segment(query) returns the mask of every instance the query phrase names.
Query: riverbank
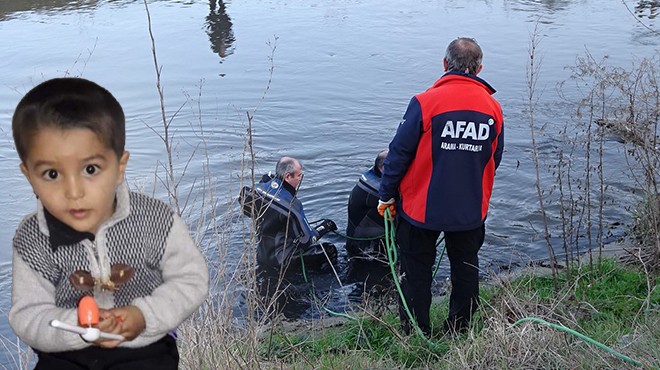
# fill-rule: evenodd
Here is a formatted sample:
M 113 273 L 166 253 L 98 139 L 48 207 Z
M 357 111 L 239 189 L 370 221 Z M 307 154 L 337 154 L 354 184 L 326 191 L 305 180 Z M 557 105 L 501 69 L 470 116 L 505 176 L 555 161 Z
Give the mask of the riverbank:
M 550 268 L 533 266 L 500 273 L 482 285 L 481 308 L 468 332 L 452 338 L 439 335 L 428 341 L 415 335 L 404 336 L 400 333 L 396 305 L 392 303 L 380 313 L 367 305 L 345 317 L 329 317 L 319 320 L 276 321 L 271 325 L 260 329 L 257 351 L 261 368 L 322 369 L 364 368 L 377 369 L 451 369 L 462 368 L 485 369 L 574 368 L 658 368 L 660 356 L 660 333 L 656 329 L 660 323 L 660 293 L 656 288 L 658 280 L 619 262 L 619 258 L 626 252 L 622 244 L 612 244 L 603 249 L 602 254 L 605 259 L 590 269 L 587 256 L 583 256 L 581 265 L 574 265 L 570 277 L 563 268 L 554 282 Z M 432 324 L 439 328 L 447 310 L 446 296 L 435 297 L 432 306 Z
M 481 289 L 494 288 L 508 283 L 524 276 L 530 275 L 540 277 L 545 277 L 552 276 L 552 271 L 547 260 L 539 260 L 531 262 L 525 266 L 519 267 L 500 267 L 497 274 L 492 274 L 481 281 Z M 289 333 L 295 334 L 301 331 L 315 330 L 316 331 L 340 326 L 352 319 L 345 316 L 334 315 L 330 313 L 320 320 L 316 319 L 289 319 L 284 317 L 274 320 L 279 330 Z M 624 244 L 616 242 L 605 245 L 600 252 L 602 258 L 606 258 L 620 260 L 629 255 L 628 249 Z M 442 287 L 434 287 L 433 291 L 435 292 L 432 298 L 432 303 L 440 305 L 447 302 L 447 295 L 451 287 L 448 280 L 442 283 Z M 394 311 L 397 309 L 397 303 L 393 302 L 397 299 L 397 294 L 393 285 L 388 296 L 379 298 L 379 303 L 385 300 L 393 301 L 387 305 L 387 309 Z M 270 323 L 267 328 L 261 328 L 264 332 L 270 330 L 272 326 Z M 558 268 L 560 272 L 565 267 L 560 264 Z M 589 256 L 583 255 L 580 260 L 585 260 Z M 360 310 L 358 307 L 358 315 Z

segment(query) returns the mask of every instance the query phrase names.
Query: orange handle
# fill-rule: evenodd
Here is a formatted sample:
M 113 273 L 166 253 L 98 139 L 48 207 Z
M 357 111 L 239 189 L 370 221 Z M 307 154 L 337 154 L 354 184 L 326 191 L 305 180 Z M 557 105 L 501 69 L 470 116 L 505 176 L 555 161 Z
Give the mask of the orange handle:
M 98 307 L 93 297 L 89 296 L 84 296 L 80 301 L 78 307 L 78 314 L 79 326 L 90 327 L 99 323 L 99 312 Z

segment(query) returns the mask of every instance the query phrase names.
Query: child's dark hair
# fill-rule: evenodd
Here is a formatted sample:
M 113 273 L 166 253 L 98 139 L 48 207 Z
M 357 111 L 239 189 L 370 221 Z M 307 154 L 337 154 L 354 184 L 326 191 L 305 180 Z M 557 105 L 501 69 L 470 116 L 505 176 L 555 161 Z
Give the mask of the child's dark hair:
M 56 78 L 44 82 L 31 89 L 21 100 L 17 106 L 12 119 L 12 127 L 14 142 L 19 156 L 22 162 L 26 161 L 31 139 L 40 129 L 49 128 L 61 130 L 77 129 L 81 128 L 93 131 L 108 148 L 112 148 L 119 158 L 123 154 L 125 142 L 125 116 L 119 103 L 109 91 L 95 83 L 81 78 Z

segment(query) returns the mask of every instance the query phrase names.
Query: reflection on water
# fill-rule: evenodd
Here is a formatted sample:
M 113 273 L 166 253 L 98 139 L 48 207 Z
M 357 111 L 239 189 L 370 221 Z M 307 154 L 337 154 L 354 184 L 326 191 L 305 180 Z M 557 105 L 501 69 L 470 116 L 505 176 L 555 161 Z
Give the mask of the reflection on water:
M 574 1 L 568 0 L 513 0 L 515 1 L 507 2 L 505 6 L 516 12 L 521 12 L 527 14 L 527 22 L 537 23 L 540 25 L 552 25 L 557 23 L 561 23 L 561 18 L 565 16 L 568 11 L 569 13 L 573 4 L 574 6 Z
M 565 10 L 570 6 L 572 1 L 568 0 L 520 0 L 519 2 L 523 5 L 536 9 L 545 13 L 551 13 Z
M 349 259 L 345 275 L 345 280 L 356 285 L 351 294 L 353 302 L 359 302 L 364 294 L 377 298 L 385 292 L 392 290 L 394 285 L 389 265 L 383 261 L 372 260 L 356 257 Z
M 232 45 L 235 39 L 232 29 L 232 22 L 226 11 L 226 6 L 222 0 L 209 0 L 210 11 L 206 18 L 206 31 L 209 37 L 211 44 L 211 49 L 223 59 L 233 53 L 233 46 Z
M 640 0 L 638 4 L 635 7 L 635 13 L 640 19 L 645 17 L 649 19 L 654 19 L 658 15 L 658 11 L 660 8 L 660 1 L 656 0 Z
M 0 0 L 0 21 L 11 18 L 16 13 L 28 11 L 44 11 L 48 12 L 66 9 L 69 10 L 81 10 L 88 8 L 95 7 L 99 2 L 99 0 L 81 0 L 77 1 L 67 0 Z

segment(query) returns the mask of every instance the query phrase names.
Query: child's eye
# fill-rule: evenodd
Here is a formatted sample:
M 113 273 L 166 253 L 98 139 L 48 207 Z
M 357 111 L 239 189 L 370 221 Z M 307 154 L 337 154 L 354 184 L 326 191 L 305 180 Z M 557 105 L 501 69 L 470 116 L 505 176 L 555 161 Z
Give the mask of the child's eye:
M 56 180 L 59 174 L 56 170 L 52 169 L 51 169 L 44 171 L 42 176 L 47 180 Z
M 93 175 L 97 173 L 99 169 L 100 168 L 96 165 L 87 165 L 84 170 L 87 175 Z

